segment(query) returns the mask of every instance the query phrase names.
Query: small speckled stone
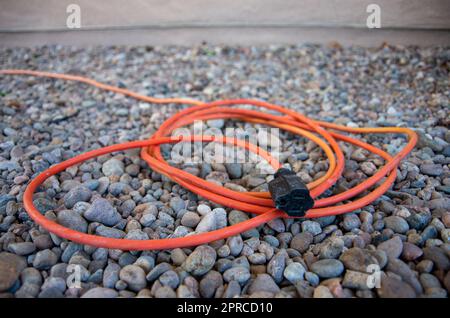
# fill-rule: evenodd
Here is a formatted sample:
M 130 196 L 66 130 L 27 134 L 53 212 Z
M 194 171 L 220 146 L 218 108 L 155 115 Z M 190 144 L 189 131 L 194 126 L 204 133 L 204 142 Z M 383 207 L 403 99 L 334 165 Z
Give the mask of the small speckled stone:
M 184 264 L 185 270 L 195 275 L 203 275 L 213 267 L 216 259 L 216 251 L 212 247 L 205 245 L 197 246 L 194 251 L 189 255 Z
M 117 159 L 113 158 L 105 162 L 102 167 L 102 171 L 107 177 L 115 175 L 121 176 L 124 172 L 124 166 L 123 162 Z
M 385 225 L 387 228 L 391 229 L 395 232 L 397 233 L 404 234 L 409 230 L 409 226 L 407 222 L 403 218 L 396 216 L 389 216 L 384 219 Z
M 245 283 L 249 278 L 250 280 L 251 275 L 248 269 L 248 268 L 241 266 L 237 266 L 226 270 L 223 274 L 223 277 L 226 282 L 235 281 L 239 282 L 241 284 Z
M 317 235 L 321 233 L 322 231 L 320 224 L 314 221 L 312 221 L 306 220 L 308 221 L 303 221 L 301 225 L 303 233 L 304 232 L 308 232 L 312 234 L 313 235 Z
M 89 289 L 88 291 L 81 296 L 81 298 L 115 298 L 118 296 L 118 292 L 113 289 L 100 287 L 96 287 L 96 288 Z
M 284 271 L 284 277 L 294 284 L 304 278 L 305 270 L 303 266 L 299 263 L 295 262 L 293 262 L 286 267 Z
M 403 248 L 403 244 L 401 239 L 397 236 L 392 237 L 394 238 L 388 240 L 381 243 L 377 246 L 377 249 L 383 250 L 387 255 L 390 258 L 398 258 L 402 252 Z
M 343 265 L 339 260 L 333 259 L 323 259 L 325 260 L 320 260 L 312 264 L 311 269 L 312 271 L 322 278 L 330 278 L 339 276 L 344 270 L 344 266 Z
M 35 244 L 34 244 L 31 242 L 21 242 L 19 243 L 13 243 L 8 245 L 8 249 L 14 254 L 23 256 L 24 255 L 28 255 L 34 252 L 36 248 Z

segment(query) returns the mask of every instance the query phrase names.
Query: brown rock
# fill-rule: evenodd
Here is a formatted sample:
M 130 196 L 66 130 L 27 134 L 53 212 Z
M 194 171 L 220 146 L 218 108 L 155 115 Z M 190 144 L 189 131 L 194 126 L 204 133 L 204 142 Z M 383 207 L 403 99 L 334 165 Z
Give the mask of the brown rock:
M 388 240 L 383 242 L 378 245 L 377 249 L 382 250 L 387 254 L 388 258 L 398 258 L 402 252 L 403 247 L 403 243 L 399 236 L 394 236 L 394 237 Z
M 435 246 L 431 246 L 433 247 L 427 247 L 423 249 L 424 257 L 426 259 L 432 260 L 434 264 L 438 269 L 442 270 L 447 271 L 450 269 L 450 261 L 448 257 L 442 248 Z
M 303 232 L 294 236 L 292 240 L 291 239 L 290 247 L 297 250 L 302 253 L 304 253 L 308 248 L 313 241 L 313 235 L 309 232 Z
M 377 259 L 370 251 L 359 248 L 351 248 L 344 252 L 339 259 L 343 262 L 346 268 L 351 270 L 363 272 L 367 272 L 368 266 L 373 264 L 380 265 Z
M 401 260 L 397 259 L 392 259 L 388 262 L 387 267 L 387 271 L 394 273 L 399 276 L 400 276 L 403 281 L 407 283 L 412 287 L 414 288 L 417 294 L 421 294 L 423 293 L 423 289 L 417 277 L 415 272 L 413 272 L 409 266 Z
M 407 261 L 412 261 L 418 258 L 423 255 L 423 252 L 421 248 L 411 243 L 407 242 L 405 242 L 404 244 L 403 242 L 403 247 L 402 258 Z
M 250 268 L 250 272 L 255 275 L 266 273 L 266 265 L 251 265 Z
M 447 272 L 447 273 L 444 279 L 444 285 L 448 292 L 450 292 L 450 272 Z
M 416 298 L 416 294 L 413 288 L 406 283 L 398 279 L 391 277 L 385 276 L 387 277 L 382 278 L 381 282 L 381 286 L 377 290 L 379 297 L 384 298 Z
M 303 280 L 296 282 L 295 285 L 294 285 L 300 298 L 311 298 L 313 297 L 314 289 L 312 286 L 311 287 L 307 281 L 304 281 Z
M 21 271 L 26 268 L 27 264 L 24 258 L 14 254 L 6 252 L 2 252 L 0 255 L 0 292 L 5 291 L 12 287 L 19 277 Z
M 369 289 L 368 283 L 371 274 L 364 273 L 356 271 L 348 270 L 347 270 L 344 277 L 342 284 L 343 287 L 348 288 L 360 290 L 365 290 Z
M 260 292 L 262 291 L 271 293 L 275 294 L 279 292 L 281 290 L 280 289 L 271 276 L 267 274 L 258 274 L 256 278 L 250 285 L 248 289 L 248 294 L 252 294 L 256 292 Z

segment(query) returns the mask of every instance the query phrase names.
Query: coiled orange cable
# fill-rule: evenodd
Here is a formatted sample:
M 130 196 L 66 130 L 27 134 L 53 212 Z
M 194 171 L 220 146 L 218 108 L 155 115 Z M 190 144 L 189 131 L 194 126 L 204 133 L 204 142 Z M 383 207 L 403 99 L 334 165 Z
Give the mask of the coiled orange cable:
M 177 113 L 163 123 L 155 134 L 148 141 L 136 141 L 118 144 L 90 151 L 55 165 L 38 175 L 26 188 L 23 199 L 25 208 L 32 219 L 44 228 L 57 235 L 78 243 L 107 248 L 126 250 L 156 250 L 188 247 L 211 242 L 241 233 L 277 218 L 290 218 L 287 214 L 275 208 L 268 192 L 237 192 L 207 181 L 171 166 L 163 158 L 160 151 L 160 144 L 183 142 L 218 142 L 242 147 L 259 155 L 270 163 L 275 170 L 282 166 L 264 150 L 254 145 L 235 138 L 207 136 L 169 137 L 170 133 L 175 129 L 192 123 L 196 120 L 222 119 L 232 119 L 263 124 L 279 128 L 304 137 L 314 142 L 323 150 L 329 161 L 329 168 L 323 176 L 307 185 L 315 202 L 314 207 L 305 214 L 306 219 L 341 214 L 359 209 L 379 198 L 395 181 L 397 168 L 400 162 L 413 148 L 417 141 L 417 134 L 410 129 L 399 127 L 367 128 L 352 128 L 311 119 L 287 108 L 257 100 L 244 99 L 228 100 L 205 103 L 189 99 L 173 98 L 155 98 L 138 94 L 129 90 L 101 83 L 91 79 L 79 76 L 26 70 L 0 70 L 1 75 L 26 75 L 76 81 L 154 104 L 171 103 L 193 105 Z M 48 219 L 37 210 L 33 203 L 33 193 L 47 178 L 60 172 L 71 166 L 101 155 L 132 148 L 141 148 L 141 156 L 153 170 L 163 174 L 187 189 L 218 204 L 258 215 L 246 221 L 214 231 L 177 238 L 146 240 L 114 239 L 78 232 Z M 345 163 L 344 156 L 336 140 L 343 141 L 365 149 L 383 158 L 387 162 L 376 173 L 358 185 L 341 193 L 326 198 L 316 199 L 341 178 Z M 404 148 L 393 156 L 376 147 L 335 131 L 358 134 L 377 133 L 405 134 L 409 140 Z M 279 112 L 280 116 L 258 111 L 229 107 L 242 104 L 255 106 Z M 347 203 L 341 202 L 354 198 L 375 185 L 377 186 L 367 194 Z

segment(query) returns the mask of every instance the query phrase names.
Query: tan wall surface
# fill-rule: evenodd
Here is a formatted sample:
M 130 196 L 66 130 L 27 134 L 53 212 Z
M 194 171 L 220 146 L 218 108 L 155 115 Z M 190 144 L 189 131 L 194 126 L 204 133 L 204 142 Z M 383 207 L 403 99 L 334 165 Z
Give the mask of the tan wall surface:
M 401 44 L 450 44 L 450 0 L 286 0 L 282 1 L 270 0 L 187 0 L 183 1 L 163 0 L 0 0 L 0 45 L 40 44 L 51 43 L 76 44 L 187 44 L 196 43 L 204 40 L 215 43 L 279 43 L 320 42 L 333 40 L 364 45 L 377 44 L 383 40 Z M 66 29 L 66 6 L 71 3 L 75 3 L 81 6 L 81 18 L 82 28 L 77 31 Z M 369 3 L 377 3 L 381 8 L 382 30 L 368 30 L 365 25 L 367 16 L 366 8 Z

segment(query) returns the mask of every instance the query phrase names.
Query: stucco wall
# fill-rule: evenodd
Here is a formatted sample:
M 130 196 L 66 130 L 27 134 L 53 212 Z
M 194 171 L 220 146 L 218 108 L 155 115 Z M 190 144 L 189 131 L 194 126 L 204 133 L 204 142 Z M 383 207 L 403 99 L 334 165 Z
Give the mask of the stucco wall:
M 305 41 L 321 42 L 333 40 L 366 45 L 387 41 L 403 44 L 450 44 L 450 0 L 286 0 L 282 1 L 270 0 L 187 0 L 183 1 L 167 0 L 15 0 L 0 0 L 0 45 L 32 43 L 99 44 L 188 44 L 201 41 L 236 43 L 277 43 L 294 43 Z M 81 18 L 82 28 L 76 31 L 66 29 L 66 6 L 71 3 L 75 3 L 81 6 Z M 366 6 L 371 3 L 377 3 L 381 8 L 381 17 L 382 29 L 370 30 L 366 28 Z

